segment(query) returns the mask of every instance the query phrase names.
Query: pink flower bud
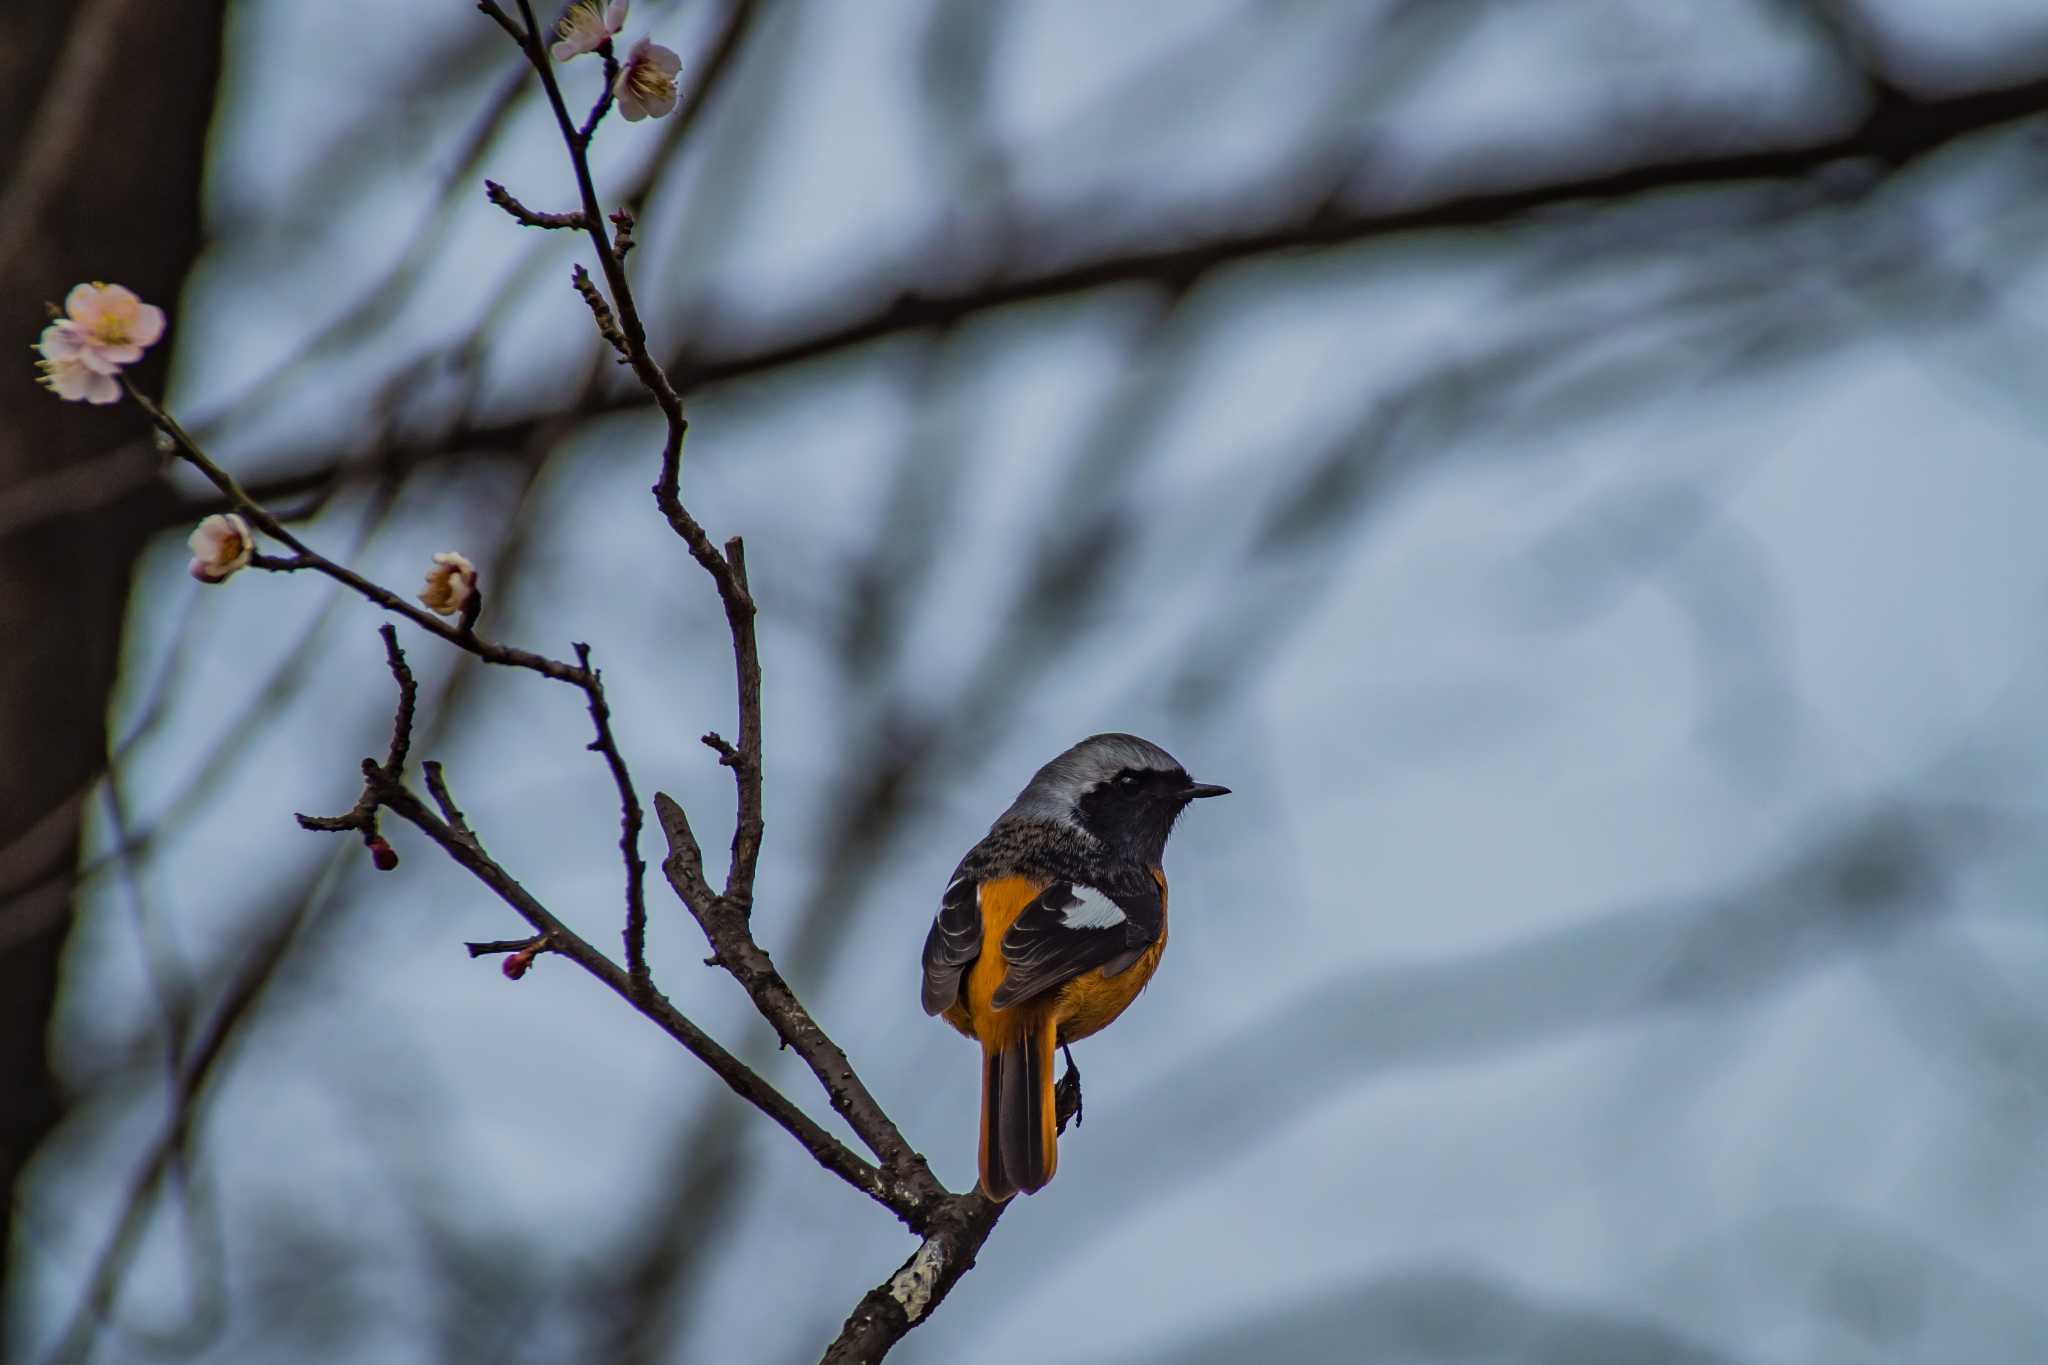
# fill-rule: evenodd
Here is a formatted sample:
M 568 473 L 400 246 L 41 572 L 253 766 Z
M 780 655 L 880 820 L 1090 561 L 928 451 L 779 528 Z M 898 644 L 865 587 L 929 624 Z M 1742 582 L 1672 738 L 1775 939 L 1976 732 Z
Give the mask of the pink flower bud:
M 427 574 L 424 588 L 418 595 L 418 600 L 431 611 L 444 616 L 459 615 L 476 591 L 478 576 L 474 565 L 461 554 L 454 552 L 442 552 L 433 556 L 433 566 Z
M 217 584 L 249 564 L 254 552 L 253 536 L 247 522 L 237 513 L 211 515 L 201 521 L 187 540 L 193 555 L 189 568 L 191 575 L 202 583 Z

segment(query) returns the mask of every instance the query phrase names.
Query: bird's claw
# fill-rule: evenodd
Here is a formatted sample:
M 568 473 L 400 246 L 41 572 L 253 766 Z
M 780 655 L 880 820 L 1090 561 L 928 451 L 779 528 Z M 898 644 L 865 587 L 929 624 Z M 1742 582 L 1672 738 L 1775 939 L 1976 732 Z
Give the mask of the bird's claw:
M 1055 1089 L 1056 1132 L 1063 1133 L 1070 1119 L 1078 1130 L 1083 1120 L 1083 1100 L 1079 1074 L 1069 1048 L 1062 1043 L 1061 1050 L 1066 1062 L 1066 1070 L 1057 1083 Z

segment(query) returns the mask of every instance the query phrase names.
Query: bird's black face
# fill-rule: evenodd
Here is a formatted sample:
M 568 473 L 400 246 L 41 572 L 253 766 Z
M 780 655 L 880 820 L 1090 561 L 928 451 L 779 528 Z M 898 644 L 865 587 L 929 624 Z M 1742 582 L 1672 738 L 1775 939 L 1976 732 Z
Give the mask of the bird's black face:
M 1076 814 L 1081 826 L 1114 850 L 1132 856 L 1149 866 L 1159 866 L 1170 830 L 1186 806 L 1195 799 L 1228 794 L 1228 788 L 1194 782 L 1182 768 L 1126 768 L 1089 789 L 1077 802 Z

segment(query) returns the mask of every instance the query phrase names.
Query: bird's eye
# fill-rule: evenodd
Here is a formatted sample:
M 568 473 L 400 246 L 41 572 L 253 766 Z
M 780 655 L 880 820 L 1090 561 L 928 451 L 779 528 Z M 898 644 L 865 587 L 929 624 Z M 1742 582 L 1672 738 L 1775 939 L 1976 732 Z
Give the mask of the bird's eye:
M 1134 774 L 1124 773 L 1118 777 L 1117 782 L 1120 787 L 1127 790 L 1135 788 L 1138 784 L 1138 779 Z

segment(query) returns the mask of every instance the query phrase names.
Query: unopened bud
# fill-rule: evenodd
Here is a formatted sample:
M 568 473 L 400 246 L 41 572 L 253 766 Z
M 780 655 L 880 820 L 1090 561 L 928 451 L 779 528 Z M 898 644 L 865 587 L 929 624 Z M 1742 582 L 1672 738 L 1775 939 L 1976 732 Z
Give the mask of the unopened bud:
M 502 965 L 503 974 L 510 980 L 520 980 L 530 968 L 541 949 L 541 945 L 537 943 L 507 956 Z
M 477 593 L 478 576 L 474 565 L 462 554 L 450 551 L 435 554 L 422 591 L 418 595 L 418 600 L 431 611 L 444 616 L 466 616 L 465 625 L 473 624 L 474 617 L 465 611 Z

